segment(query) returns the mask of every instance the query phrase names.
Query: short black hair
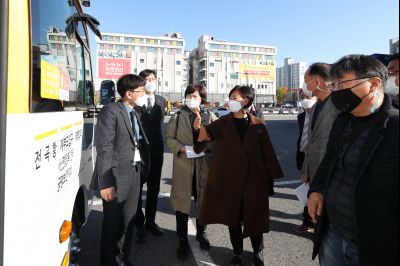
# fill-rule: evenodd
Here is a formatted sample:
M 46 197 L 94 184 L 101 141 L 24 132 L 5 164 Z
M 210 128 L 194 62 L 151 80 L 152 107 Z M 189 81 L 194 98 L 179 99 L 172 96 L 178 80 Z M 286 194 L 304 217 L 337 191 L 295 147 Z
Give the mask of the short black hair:
M 195 85 L 190 85 L 192 84 L 188 85 L 185 91 L 184 95 L 185 99 L 187 95 L 195 93 L 197 90 L 201 98 L 201 104 L 202 104 L 206 103 L 207 97 L 207 93 L 205 89 L 202 85 L 199 84 Z
M 131 74 L 125 74 L 120 77 L 117 82 L 117 88 L 118 94 L 122 97 L 124 96 L 127 91 L 137 89 L 137 88 L 145 86 L 146 82 L 143 78 L 137 75 Z
M 157 77 L 157 75 L 155 71 L 150 69 L 144 69 L 146 70 L 142 70 L 139 74 L 139 76 L 143 78 L 144 79 L 150 75 L 153 74 L 156 79 Z
M 242 108 L 247 108 L 251 106 L 254 100 L 255 96 L 255 90 L 252 88 L 248 86 L 236 86 L 230 91 L 229 96 L 229 97 L 236 91 L 238 91 L 240 93 L 241 97 L 245 99 L 246 97 L 249 101 L 248 104 L 247 104 Z
M 385 87 L 388 77 L 388 73 L 387 69 L 382 62 L 375 58 L 370 56 L 364 55 L 348 55 L 343 57 L 333 64 L 331 71 L 331 75 L 332 79 L 338 79 L 342 78 L 345 74 L 350 72 L 354 72 L 356 77 L 361 79 L 364 78 L 379 77 L 382 81 L 381 87 Z
M 308 70 L 308 74 L 313 76 L 316 75 L 320 77 L 325 81 L 330 81 L 331 79 L 330 75 L 331 65 L 326 63 L 318 62 L 311 65 Z

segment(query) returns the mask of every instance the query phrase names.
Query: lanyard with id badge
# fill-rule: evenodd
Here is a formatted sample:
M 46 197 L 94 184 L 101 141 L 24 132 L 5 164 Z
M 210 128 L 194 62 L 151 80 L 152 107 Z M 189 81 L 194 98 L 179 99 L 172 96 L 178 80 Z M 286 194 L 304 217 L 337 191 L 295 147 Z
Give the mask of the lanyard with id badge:
M 138 140 L 142 139 L 141 138 L 140 133 L 139 135 L 140 130 L 137 123 L 137 118 L 133 110 L 130 114 L 131 117 L 132 127 L 134 135 L 134 142 L 135 148 L 134 159 L 134 163 L 141 162 L 141 158 L 139 150 L 139 144 Z

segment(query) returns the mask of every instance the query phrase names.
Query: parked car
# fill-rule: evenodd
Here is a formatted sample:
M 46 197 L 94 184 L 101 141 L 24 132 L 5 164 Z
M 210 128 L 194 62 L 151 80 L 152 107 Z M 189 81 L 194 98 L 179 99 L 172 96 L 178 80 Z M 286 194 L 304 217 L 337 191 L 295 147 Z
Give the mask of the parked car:
M 273 109 L 274 108 L 264 108 L 263 110 L 263 114 L 267 114 L 272 113 Z
M 284 106 L 281 106 L 280 110 L 279 111 L 280 114 L 289 114 L 290 113 L 290 109 Z
M 220 117 L 226 115 L 230 113 L 229 109 L 228 109 L 224 107 L 220 107 L 214 110 L 213 111 L 217 117 Z
M 278 108 L 274 108 L 272 111 L 273 114 L 279 114 L 280 113 L 280 109 Z

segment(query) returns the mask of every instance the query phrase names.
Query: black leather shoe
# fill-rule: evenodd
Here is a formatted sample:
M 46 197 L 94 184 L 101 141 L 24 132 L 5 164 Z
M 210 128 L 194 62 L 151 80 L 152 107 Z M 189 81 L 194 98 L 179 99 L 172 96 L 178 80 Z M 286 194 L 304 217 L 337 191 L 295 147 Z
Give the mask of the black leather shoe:
M 136 226 L 136 243 L 141 244 L 146 243 L 145 235 L 145 231 L 144 226 Z
M 253 262 L 254 266 L 263 266 L 264 264 L 263 252 L 261 251 L 262 252 L 253 253 Z
M 243 262 L 242 255 L 234 255 L 229 265 L 234 266 L 242 266 L 243 264 Z
M 210 243 L 205 234 L 206 233 L 197 233 L 196 235 L 196 239 L 200 244 L 200 248 L 203 250 L 207 251 L 211 249 L 211 247 Z
M 188 239 L 186 238 L 180 238 L 179 243 L 178 249 L 177 252 L 177 256 L 179 260 L 186 260 L 188 256 L 189 250 L 189 246 Z
M 162 229 L 155 223 L 146 223 L 145 228 L 150 231 L 153 235 L 160 237 L 164 234 Z

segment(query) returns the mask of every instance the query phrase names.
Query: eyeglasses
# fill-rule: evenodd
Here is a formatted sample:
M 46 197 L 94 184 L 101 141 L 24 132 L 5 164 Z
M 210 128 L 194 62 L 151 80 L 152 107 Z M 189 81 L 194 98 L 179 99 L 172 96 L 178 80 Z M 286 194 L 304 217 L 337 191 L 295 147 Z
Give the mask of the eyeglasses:
M 144 90 L 129 90 L 129 92 L 134 93 L 140 94 L 144 94 Z
M 389 71 L 388 74 L 390 76 L 394 76 L 399 75 L 399 70 L 395 71 Z
M 365 78 L 360 78 L 352 79 L 341 81 L 335 83 L 333 82 L 329 84 L 327 86 L 329 90 L 333 91 L 340 90 L 344 89 L 343 85 L 344 83 L 357 80 L 365 79 L 367 79 L 347 89 L 351 89 L 369 80 L 372 77 L 363 77 Z
M 315 78 L 307 82 L 304 83 L 310 84 L 315 81 L 316 81 L 316 78 Z

